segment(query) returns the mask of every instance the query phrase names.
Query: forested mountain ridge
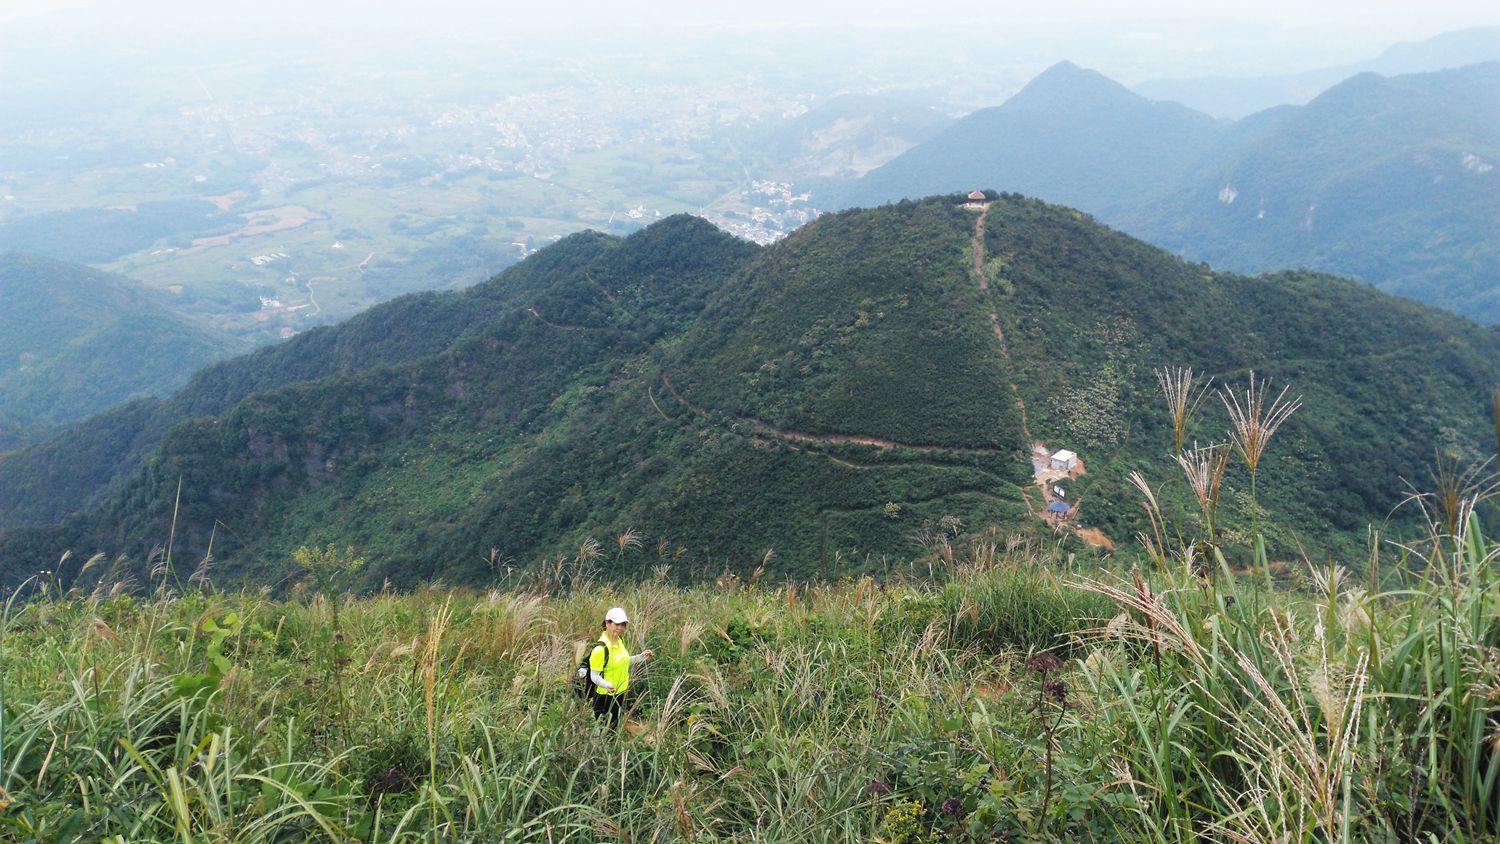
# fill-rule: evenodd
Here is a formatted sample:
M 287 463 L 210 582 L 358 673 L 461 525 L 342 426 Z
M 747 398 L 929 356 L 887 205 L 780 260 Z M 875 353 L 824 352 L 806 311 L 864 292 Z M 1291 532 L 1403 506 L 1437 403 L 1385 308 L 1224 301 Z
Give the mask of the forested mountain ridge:
M 963 208 L 957 195 L 826 216 L 765 250 L 742 244 L 691 218 L 673 218 L 623 240 L 594 234 L 572 237 L 472 291 L 396 302 L 370 312 L 364 329 L 387 325 L 385 359 L 285 376 L 299 352 L 274 365 L 264 351 L 208 372 L 172 401 L 209 409 L 207 383 L 243 385 L 215 393 L 223 408 L 180 419 L 110 481 L 106 495 L 62 520 L 30 518 L 13 506 L 0 546 L 8 580 L 55 561 L 60 548 L 125 554 L 121 569 L 140 577 L 143 560 L 175 527 L 174 558 L 182 568 L 202 559 L 211 541 L 219 581 L 278 582 L 298 545 L 352 544 L 370 559 L 370 582 L 409 586 L 431 578 L 484 583 L 506 565 L 645 567 L 667 561 L 685 574 L 756 565 L 809 577 L 876 569 L 909 553 L 914 534 L 942 526 L 1043 531 L 1029 496 L 1031 440 L 1079 451 L 1089 472 L 1072 483 L 1086 522 L 1122 539 L 1142 526 L 1127 472 L 1165 480 L 1172 436 L 1155 387 L 1155 367 L 1184 364 L 1240 390 L 1251 370 L 1302 395 L 1306 404 L 1277 437 L 1273 469 L 1262 469 L 1259 507 L 1278 517 L 1273 546 L 1348 549 L 1359 526 L 1384 519 L 1403 491 L 1400 478 L 1424 478 L 1434 449 L 1471 462 L 1492 448 L 1488 385 L 1500 381 L 1500 338 L 1470 322 L 1345 281 L 1306 273 L 1248 279 L 1184 262 L 1069 209 L 1011 195 L 993 197 L 985 211 Z M 1248 478 L 1233 469 L 1225 482 L 1225 519 L 1232 537 L 1245 528 Z M 434 319 L 410 336 L 420 347 L 397 354 L 396 317 L 414 304 Z M 1228 422 L 1210 405 L 1193 435 L 1222 440 Z M 26 487 L 41 496 L 56 465 L 37 459 Z M 314 344 L 327 362 L 345 342 L 335 327 Z M 1 491 L 18 480 L 7 461 Z
M 375 307 L 339 325 L 315 329 L 283 343 L 204 368 L 179 392 L 166 399 L 138 401 L 80 423 L 51 440 L 0 460 L 0 527 L 51 522 L 102 498 L 121 477 L 135 471 L 147 453 L 171 427 L 192 418 L 219 416 L 250 395 L 302 383 L 354 375 L 376 368 L 400 365 L 441 354 L 467 334 L 499 318 L 512 318 L 520 303 L 543 297 L 563 279 L 612 251 L 617 239 L 588 231 L 568 238 L 494 279 L 459 293 L 414 293 Z M 752 249 L 716 232 L 701 220 L 679 217 L 655 226 L 653 238 L 641 238 L 642 246 L 685 228 L 734 246 L 730 252 Z M 677 302 L 653 303 L 659 319 L 669 321 L 679 309 L 695 307 L 704 293 L 687 291 Z M 680 237 L 684 248 L 694 243 L 693 237 Z M 714 248 L 704 248 L 705 255 L 717 254 Z
M 1500 320 L 1500 123 L 1500 62 L 1451 71 L 1387 78 L 1365 73 L 1339 84 L 1300 109 L 1288 110 L 1240 150 L 1185 176 L 1179 187 L 1157 201 L 1110 216 L 1119 226 L 1160 245 L 1238 271 L 1259 272 L 1290 266 L 1308 266 L 1361 279 L 1390 292 L 1444 307 L 1486 324 Z
M 1149 101 L 1096 74 L 1064 63 L 1044 73 L 1004 105 L 975 113 L 831 196 L 835 205 L 867 205 L 987 184 L 1077 206 L 1136 236 L 1220 268 L 1249 273 L 1300 267 L 1340 274 L 1489 323 L 1500 317 L 1500 112 L 1492 106 L 1500 92 L 1500 62 L 1391 78 L 1364 74 L 1339 84 L 1302 107 L 1278 107 L 1234 122 L 1218 121 L 1176 104 Z
M 75 264 L 13 252 L 0 255 L 0 412 L 0 452 L 37 438 L 42 431 L 79 420 L 136 397 L 168 395 L 184 384 L 194 372 L 215 359 L 245 351 L 250 344 L 172 312 L 152 294 L 128 279 Z
M 1219 117 L 1240 118 L 1275 106 L 1304 104 L 1341 81 L 1363 73 L 1375 73 L 1384 76 L 1423 73 L 1500 60 L 1500 26 L 1483 26 L 1439 34 L 1423 41 L 1395 44 L 1370 60 L 1353 64 L 1317 69 L 1289 75 L 1250 77 L 1217 77 L 1150 80 L 1134 86 L 1133 90 L 1151 99 L 1177 102 Z
M 575 235 L 496 278 L 462 293 L 419 294 L 382 305 L 350 321 L 206 370 L 167 402 L 140 402 L 0 462 L 0 498 L 6 525 L 27 536 L 48 523 L 67 522 L 63 535 L 97 535 L 101 523 L 106 541 L 130 542 L 132 532 L 149 535 L 159 514 L 158 484 L 175 485 L 180 474 L 187 490 L 210 490 L 211 501 L 184 496 L 184 515 L 233 505 L 235 524 L 261 523 L 288 494 L 315 489 L 355 455 L 368 461 L 379 448 L 392 447 L 462 407 L 476 428 L 528 429 L 572 378 L 592 374 L 607 361 L 637 352 L 694 310 L 723 273 L 714 262 L 735 261 L 756 250 L 697 219 L 677 216 L 625 241 L 591 232 Z M 668 266 L 675 272 L 669 280 L 654 275 Z M 80 452 L 94 458 L 80 466 Z M 468 442 L 467 432 L 448 431 Z

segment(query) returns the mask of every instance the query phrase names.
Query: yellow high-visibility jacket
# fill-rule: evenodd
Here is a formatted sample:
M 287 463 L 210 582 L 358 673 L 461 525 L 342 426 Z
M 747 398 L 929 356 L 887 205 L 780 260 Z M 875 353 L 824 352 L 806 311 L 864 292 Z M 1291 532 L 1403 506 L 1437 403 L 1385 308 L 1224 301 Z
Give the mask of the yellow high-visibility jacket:
M 589 662 L 590 670 L 601 674 L 604 680 L 614 685 L 613 691 L 600 686 L 595 689 L 598 693 L 606 695 L 616 695 L 623 692 L 629 687 L 631 656 L 622 636 L 615 645 L 611 646 L 605 635 L 601 634 L 597 644 L 603 644 L 603 649 L 597 645 L 592 648 Z M 604 651 L 607 647 L 609 656 L 606 662 Z

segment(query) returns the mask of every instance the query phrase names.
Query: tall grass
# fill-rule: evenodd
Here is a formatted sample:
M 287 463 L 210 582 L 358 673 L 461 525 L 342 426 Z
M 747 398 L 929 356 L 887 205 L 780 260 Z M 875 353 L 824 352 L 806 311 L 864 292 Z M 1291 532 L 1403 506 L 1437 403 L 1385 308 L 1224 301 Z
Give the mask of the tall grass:
M 1137 796 L 1137 827 L 1162 841 L 1493 841 L 1500 831 L 1500 609 L 1497 605 L 1496 552 L 1484 536 L 1476 499 L 1467 500 L 1452 534 L 1438 507 L 1425 541 L 1382 549 L 1424 577 L 1418 588 L 1371 594 L 1336 566 L 1306 572 L 1312 592 L 1270 594 L 1227 577 L 1211 582 L 1162 566 L 1157 587 L 1100 578 L 1078 578 L 1074 584 L 1112 599 L 1122 612 L 1113 622 L 1094 631 L 1095 650 L 1081 663 L 1092 694 L 1121 703 L 1105 710 L 1105 728 L 1132 739 L 1116 751 Z M 1175 555 L 1190 560 L 1192 549 L 1182 548 Z
M 924 841 L 1494 841 L 1500 827 L 1500 584 L 1479 498 L 1465 499 L 1452 532 L 1436 503 L 1428 536 L 1372 547 L 1372 559 L 1410 572 L 1420 583 L 1381 592 L 1335 565 L 1307 566 L 1298 589 L 1242 579 L 1218 557 L 1216 577 L 1202 577 L 1192 548 L 1155 508 L 1150 571 L 1087 570 L 1045 546 L 977 534 L 931 544 L 931 575 L 907 580 L 774 585 L 733 582 L 682 588 L 657 580 L 599 585 L 593 594 L 426 592 L 282 601 L 251 593 L 142 598 L 78 592 L 7 605 L 0 619 L 4 699 L 0 713 L 0 839 L 23 841 Z M 605 607 L 631 608 L 631 645 L 658 653 L 634 678 L 628 727 L 617 733 L 593 719 L 566 682 L 580 649 L 595 636 Z

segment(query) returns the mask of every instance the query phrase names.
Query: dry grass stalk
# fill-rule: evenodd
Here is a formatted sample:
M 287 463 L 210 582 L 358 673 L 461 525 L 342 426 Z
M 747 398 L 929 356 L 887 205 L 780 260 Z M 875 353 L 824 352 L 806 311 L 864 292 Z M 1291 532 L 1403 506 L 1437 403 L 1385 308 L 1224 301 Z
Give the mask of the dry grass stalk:
M 938 651 L 946 637 L 946 625 L 942 619 L 933 619 L 925 628 L 914 649 L 914 656 L 923 657 Z
M 568 587 L 574 592 L 583 592 L 589 588 L 597 569 L 597 562 L 603 554 L 602 545 L 591 536 L 585 536 L 580 542 L 578 549 L 573 559 L 573 565 Z
M 613 839 L 624 842 L 630 842 L 631 838 L 625 830 L 617 823 L 606 818 L 598 820 L 598 834 L 604 837 Z
M 546 597 L 534 595 L 528 596 L 499 594 L 492 598 L 485 614 L 484 630 L 481 639 L 492 658 L 504 658 L 515 653 L 528 642 L 528 632 L 551 624 L 551 620 L 540 616 L 546 605 Z
M 1143 533 L 1138 535 L 1149 556 L 1159 565 L 1166 565 L 1166 550 L 1163 540 L 1164 521 L 1158 500 L 1148 483 L 1138 471 L 1132 471 L 1127 479 L 1142 492 L 1144 499 L 1142 506 L 1146 510 L 1151 527 L 1152 535 L 1148 536 Z
M 1432 477 L 1434 488 L 1432 492 L 1416 494 L 1417 499 L 1426 512 L 1428 499 L 1435 501 L 1437 509 L 1436 519 L 1431 512 L 1424 513 L 1428 521 L 1442 524 L 1446 530 L 1445 536 L 1456 536 L 1465 520 L 1466 505 L 1477 499 L 1487 498 L 1494 493 L 1497 485 L 1484 480 L 1488 462 L 1461 469 L 1457 460 L 1440 452 L 1435 452 L 1435 467 Z
M 439 649 L 441 640 L 451 621 L 451 598 L 448 598 L 429 623 L 425 645 L 420 664 L 424 696 L 426 723 L 429 741 L 429 748 L 436 748 L 436 683 Z
M 159 545 L 154 547 L 148 555 L 148 578 L 155 581 L 159 581 L 159 587 L 164 586 L 169 567 L 165 549 Z
M 1257 386 L 1255 374 L 1252 370 L 1243 399 L 1231 389 L 1221 390 L 1220 396 L 1232 423 L 1231 439 L 1235 449 L 1242 457 L 1252 475 L 1257 472 L 1260 459 L 1273 435 L 1301 405 L 1300 397 L 1289 401 L 1285 398 L 1289 387 L 1285 387 L 1268 405 L 1267 400 L 1271 389 L 1267 381 Z
M 83 580 L 84 575 L 105 561 L 108 557 L 102 552 L 96 552 L 83 563 L 74 579 L 75 582 Z M 62 567 L 59 564 L 59 572 Z
M 1255 791 L 1276 795 L 1294 794 L 1315 811 L 1314 821 L 1325 841 L 1344 840 L 1347 807 L 1343 805 L 1344 784 L 1353 766 L 1368 678 L 1368 653 L 1361 653 L 1353 669 L 1340 680 L 1341 669 L 1330 665 L 1323 626 L 1315 628 L 1320 662 L 1311 679 L 1300 668 L 1292 648 L 1296 634 L 1289 625 L 1273 614 L 1272 629 L 1265 634 L 1265 643 L 1287 688 L 1283 691 L 1267 678 L 1250 655 L 1233 650 L 1238 672 L 1224 672 L 1254 710 L 1242 712 L 1225 702 L 1208 713 L 1238 735 L 1248 750 L 1247 756 L 1260 761 L 1251 771 L 1265 784 Z M 1249 809 L 1220 823 L 1227 828 L 1236 823 L 1246 823 L 1252 831 L 1284 833 L 1288 812 L 1279 812 L 1280 818 L 1270 816 L 1264 803 L 1245 803 L 1245 796 L 1220 795 Z M 1215 685 L 1216 676 L 1194 678 L 1194 683 L 1213 701 L 1223 697 Z
M 631 528 L 617 535 L 615 539 L 618 554 L 622 556 L 627 549 L 638 549 L 642 547 L 642 539 L 637 531 Z
M 1190 367 L 1163 367 L 1154 372 L 1167 404 L 1174 432 L 1174 455 L 1181 455 L 1188 430 L 1193 419 L 1207 395 L 1212 382 L 1211 377 L 1200 385 L 1195 383 L 1195 375 Z
M 97 616 L 92 619 L 89 630 L 90 640 L 106 639 L 111 642 L 118 644 L 122 641 L 122 637 L 106 622 Z
M 700 640 L 707 627 L 706 622 L 693 618 L 683 620 L 679 628 L 678 637 L 679 653 L 686 655 L 692 645 Z
M 1212 541 L 1221 485 L 1229 460 L 1229 448 L 1227 444 L 1217 443 L 1202 447 L 1195 446 L 1188 452 L 1176 455 L 1174 459 L 1182 469 L 1203 513 L 1206 536 Z
M 1210 660 L 1202 647 L 1176 614 L 1169 610 L 1162 594 L 1156 593 L 1140 577 L 1139 570 L 1134 570 L 1132 585 L 1116 584 L 1088 578 L 1068 580 L 1068 586 L 1096 593 L 1113 601 L 1126 612 L 1103 626 L 1083 633 L 1100 638 L 1116 638 L 1146 642 L 1157 648 L 1182 655 L 1199 669 L 1206 670 Z
M 1270 440 L 1278 430 L 1301 405 L 1301 398 L 1286 401 L 1287 386 L 1267 405 L 1270 389 L 1268 382 L 1257 388 L 1255 373 L 1251 371 L 1248 387 L 1242 399 L 1233 390 L 1225 389 L 1219 394 L 1232 422 L 1231 441 L 1235 450 L 1245 462 L 1251 477 L 1251 506 L 1252 534 L 1257 535 L 1256 483 L 1259 463 Z
M 692 816 L 687 810 L 687 803 L 688 797 L 684 795 L 684 785 L 680 779 L 673 782 L 671 789 L 671 793 L 674 809 L 674 821 L 679 837 L 688 842 L 696 840 L 696 825 Z
M 701 689 L 717 708 L 726 711 L 730 709 L 730 701 L 728 695 L 728 685 L 721 672 L 715 666 L 701 665 L 699 670 L 688 674 L 689 678 L 697 681 Z
M 970 545 L 969 554 L 969 562 L 974 570 L 981 571 L 995 568 L 998 564 L 1000 557 L 1000 549 L 994 541 L 980 538 L 976 538 Z

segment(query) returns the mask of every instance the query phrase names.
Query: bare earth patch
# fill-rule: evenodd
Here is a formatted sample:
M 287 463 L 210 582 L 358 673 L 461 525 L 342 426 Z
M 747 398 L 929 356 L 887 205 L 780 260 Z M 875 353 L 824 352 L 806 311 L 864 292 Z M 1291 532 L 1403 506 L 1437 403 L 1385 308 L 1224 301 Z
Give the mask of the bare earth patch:
M 1085 542 L 1092 547 L 1103 548 L 1112 552 L 1115 548 L 1114 543 L 1104 534 L 1096 528 L 1081 528 L 1075 528 L 1075 533 Z
M 222 212 L 226 212 L 236 203 L 242 199 L 248 194 L 243 190 L 237 190 L 228 194 L 213 196 L 204 196 L 202 199 L 212 204 Z
M 302 206 L 289 205 L 276 208 L 256 211 L 242 215 L 246 221 L 246 225 L 240 229 L 225 235 L 193 239 L 191 248 L 196 249 L 227 245 L 236 239 L 297 228 L 316 218 L 317 214 Z

